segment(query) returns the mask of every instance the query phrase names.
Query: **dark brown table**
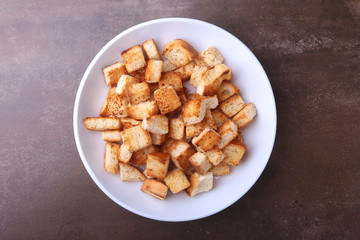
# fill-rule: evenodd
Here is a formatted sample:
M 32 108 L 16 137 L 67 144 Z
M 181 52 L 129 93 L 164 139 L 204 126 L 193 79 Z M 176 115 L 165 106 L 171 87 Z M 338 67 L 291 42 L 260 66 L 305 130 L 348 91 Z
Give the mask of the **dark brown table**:
M 356 0 L 339 1 L 319 0 L 301 1 L 249 0 L 235 1 L 177 1 L 173 0 L 147 1 L 44 1 L 1 1 L 0 6 L 0 147 L 0 239 L 359 239 L 360 233 L 360 18 L 360 2 Z M 129 27 L 141 22 L 158 18 L 175 16 L 195 18 L 215 24 L 231 32 L 246 44 L 259 59 L 268 75 L 276 98 L 278 117 L 278 131 L 273 153 L 262 176 L 246 195 L 226 210 L 207 218 L 190 222 L 168 223 L 146 219 L 125 210 L 109 199 L 95 184 L 86 171 L 78 155 L 73 136 L 72 120 L 75 95 L 83 73 L 94 56 L 110 39 Z

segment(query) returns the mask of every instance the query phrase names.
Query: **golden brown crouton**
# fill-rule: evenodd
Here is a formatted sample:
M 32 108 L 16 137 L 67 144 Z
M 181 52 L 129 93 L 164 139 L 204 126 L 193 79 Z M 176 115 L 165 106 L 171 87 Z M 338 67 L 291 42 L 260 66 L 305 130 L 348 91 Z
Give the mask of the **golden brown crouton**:
M 203 60 L 208 66 L 212 68 L 219 64 L 223 63 L 224 59 L 220 52 L 213 46 L 209 46 L 208 48 L 203 51 L 200 55 Z
M 89 130 L 97 131 L 112 130 L 116 130 L 121 129 L 121 124 L 120 119 L 111 117 L 88 117 L 83 120 L 86 128 Z
M 185 126 L 182 120 L 178 118 L 174 118 L 170 120 L 170 124 L 169 137 L 180 140 L 184 138 L 184 136 L 185 130 L 184 132 Z
M 186 131 L 186 139 L 190 140 L 191 139 L 194 137 L 199 135 L 202 131 L 206 129 L 206 128 L 211 129 L 216 131 L 217 129 L 217 127 L 210 111 L 211 110 L 207 110 L 204 118 L 201 122 L 194 124 L 186 126 L 185 133 Z
M 211 172 L 214 176 L 218 176 L 227 175 L 230 173 L 230 168 L 228 164 L 226 162 L 222 161 L 221 163 L 216 166 L 214 166 L 208 171 Z
M 129 105 L 127 106 L 127 110 L 128 116 L 129 116 L 135 119 L 140 120 L 144 119 L 151 116 L 156 115 L 159 113 L 159 109 L 155 101 L 153 100 L 149 100 L 151 101 L 144 102 L 134 105 Z
M 173 71 L 176 73 L 179 73 L 182 80 L 184 82 L 190 79 L 191 76 L 194 68 L 196 65 L 194 61 L 193 61 L 189 63 L 184 66 L 179 68 Z
M 105 130 L 107 131 L 102 131 L 102 137 L 104 141 L 111 142 L 121 142 L 122 140 L 122 136 L 121 132 L 123 131 L 119 130 Z
M 182 81 L 180 75 L 174 72 L 165 72 L 164 74 L 163 72 L 159 81 L 159 86 L 160 88 L 170 86 L 172 86 L 178 95 L 181 91 L 182 92 L 183 87 L 182 85 Z
M 215 147 L 214 148 L 204 153 L 207 157 L 210 162 L 215 166 L 222 162 L 225 156 L 222 151 Z
M 172 160 L 176 167 L 184 171 L 188 168 L 190 164 L 188 160 L 195 152 L 195 150 L 186 142 L 180 140 L 176 140 L 172 139 L 170 140 L 164 144 L 163 152 L 166 152 L 170 154 Z
M 211 172 L 206 173 L 208 174 L 202 175 L 196 172 L 190 176 L 190 187 L 186 189 L 186 192 L 189 197 L 195 196 L 196 195 L 202 192 L 205 192 L 211 190 L 213 187 L 213 176 Z
M 130 118 L 121 118 L 120 121 L 124 129 L 130 128 L 141 124 L 143 122 Z
M 138 83 L 138 80 L 131 76 L 127 75 L 122 75 L 119 80 L 117 84 L 116 91 L 116 92 L 118 95 L 122 95 L 126 96 L 127 94 L 127 87 L 132 84 L 137 83 Z
M 137 80 L 137 81 L 141 82 L 145 81 L 145 79 L 146 67 L 144 67 L 140 69 L 130 73 L 128 74 Z
M 208 151 L 214 147 L 218 142 L 220 138 L 220 135 L 216 132 L 213 130 L 209 129 L 205 129 L 205 130 L 201 132 L 199 136 L 193 138 L 192 141 L 193 144 L 199 152 L 200 151 L 204 152 Z
M 170 61 L 166 59 L 163 63 L 162 68 L 162 72 L 167 72 L 172 71 L 176 69 L 176 65 L 175 67 Z
M 132 152 L 130 152 L 129 147 L 127 144 L 123 143 L 120 148 L 117 154 L 117 157 L 120 162 L 127 163 L 131 160 L 132 154 Z
M 163 200 L 165 199 L 167 194 L 168 188 L 166 185 L 154 179 L 147 178 L 144 182 L 140 190 L 158 199 Z
M 219 128 L 223 123 L 229 119 L 220 109 L 215 109 L 217 110 L 212 111 L 212 116 L 214 120 L 217 127 Z
M 167 139 L 167 134 L 159 134 L 150 132 L 150 135 L 152 140 L 152 144 L 157 145 L 162 145 Z
M 135 182 L 141 182 L 145 180 L 146 178 L 143 173 L 142 173 L 136 168 L 130 165 L 122 163 L 120 163 L 120 171 L 121 179 L 122 181 Z
M 149 39 L 142 43 L 143 48 L 149 60 L 161 60 L 161 58 L 157 47 L 154 40 L 153 39 Z
M 119 169 L 118 161 L 117 156 L 118 151 L 120 147 L 120 145 L 119 144 L 111 143 L 106 143 L 105 146 L 104 163 L 104 167 L 106 171 L 112 174 L 117 174 Z
M 226 81 L 227 82 L 222 82 L 219 89 L 217 93 L 218 100 L 221 102 L 225 101 L 226 100 L 235 94 L 239 93 L 240 91 L 236 86 L 231 83 Z
M 219 89 L 222 82 L 227 75 L 230 71 L 230 69 L 224 64 L 219 64 L 214 68 L 209 70 L 202 75 L 200 83 L 195 92 L 201 95 L 210 96 L 216 95 Z
M 168 59 L 173 65 L 179 68 L 180 67 L 184 66 L 188 63 L 192 61 L 198 54 L 198 53 L 190 44 L 185 41 L 181 39 L 176 39 L 166 44 L 162 53 L 164 57 Z
M 159 89 L 154 92 L 154 96 L 157 104 L 158 105 L 161 112 L 161 114 L 165 115 L 166 114 L 174 111 L 181 107 L 181 102 L 173 87 L 169 86 L 165 87 L 163 87 Z
M 130 153 L 131 152 L 136 151 L 146 147 L 152 145 L 150 134 L 146 131 L 139 125 L 128 129 L 125 129 L 122 133 L 122 137 L 124 144 L 128 145 Z
M 175 168 L 177 169 L 174 169 L 169 172 L 168 173 L 165 178 L 164 181 L 171 191 L 173 193 L 178 193 L 182 191 L 190 186 L 190 183 L 187 178 L 183 171 L 180 171 L 182 170 Z
M 109 86 L 116 86 L 122 74 L 128 74 L 124 64 L 119 62 L 117 62 L 113 64 L 102 69 L 103 71 L 105 82 L 106 85 Z
M 206 111 L 206 102 L 202 99 L 189 99 L 184 105 L 182 110 L 181 117 L 185 125 L 195 124 L 200 122 L 204 119 Z
M 206 155 L 200 152 L 198 152 L 194 154 L 189 158 L 190 163 L 194 166 L 195 170 L 202 175 L 206 174 L 208 171 L 212 166 L 212 165 L 209 160 L 208 160 Z
M 159 152 L 159 151 L 158 147 L 154 146 L 155 145 L 151 145 L 149 146 L 144 148 L 133 152 L 132 155 L 131 159 L 129 163 L 130 164 L 137 166 L 145 165 L 147 161 L 148 155 L 150 153 Z
M 238 133 L 238 129 L 235 123 L 230 120 L 226 120 L 219 129 L 218 132 L 219 133 L 221 137 L 219 143 L 218 141 L 217 147 L 220 149 L 222 149 L 237 137 Z
M 146 66 L 146 62 L 140 45 L 136 45 L 122 52 L 121 55 L 122 57 L 127 70 L 130 73 L 136 71 Z
M 193 69 L 193 70 L 190 77 L 190 85 L 195 86 L 193 87 L 198 87 L 200 84 L 202 80 L 201 80 L 206 73 L 207 75 L 208 69 L 209 71 L 208 67 L 204 67 L 196 66 Z
M 134 105 L 147 101 L 150 99 L 150 89 L 147 83 L 148 82 L 142 82 L 140 83 L 135 83 L 128 86 L 128 98 L 131 104 Z
M 163 62 L 160 60 L 149 60 L 146 68 L 145 77 L 146 82 L 151 83 L 158 83 L 162 75 L 162 70 Z
M 257 113 L 255 106 L 251 103 L 249 103 L 238 113 L 232 118 L 232 119 L 236 125 L 240 128 L 244 127 L 246 125 L 253 120 Z
M 231 165 L 236 166 L 238 165 L 242 158 L 246 150 L 246 145 L 244 144 L 240 144 L 230 143 L 222 150 L 225 156 L 224 160 L 222 161 L 224 162 Z
M 166 116 L 160 115 L 155 115 L 144 119 L 142 123 L 142 127 L 146 130 L 152 133 L 161 134 L 167 134 L 169 130 L 169 126 L 168 119 Z
M 170 161 L 170 155 L 167 153 L 163 153 L 160 152 L 156 153 L 149 153 L 148 155 L 147 164 L 146 162 L 147 175 L 151 177 L 151 178 L 155 178 L 159 180 L 163 180 L 167 174 Z
M 229 117 L 232 117 L 245 107 L 245 103 L 242 99 L 239 94 L 236 94 L 219 104 L 219 109 L 221 109 L 223 113 Z
M 109 90 L 108 94 L 99 114 L 102 117 L 125 117 L 127 116 L 127 112 L 126 107 L 128 103 L 126 96 L 116 94 L 116 87 L 111 87 Z

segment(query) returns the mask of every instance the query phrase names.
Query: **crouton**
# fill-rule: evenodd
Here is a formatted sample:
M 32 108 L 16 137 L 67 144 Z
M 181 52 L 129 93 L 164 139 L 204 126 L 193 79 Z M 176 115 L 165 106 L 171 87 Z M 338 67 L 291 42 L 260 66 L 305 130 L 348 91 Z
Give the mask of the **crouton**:
M 126 129 L 122 132 L 122 136 L 123 142 L 127 145 L 128 145 L 130 153 L 131 152 L 136 151 L 149 146 L 152 145 L 151 138 L 150 134 L 146 131 L 139 125 L 128 129 Z
M 222 151 L 215 147 L 214 148 L 204 153 L 207 157 L 210 162 L 214 165 L 216 166 L 222 162 L 225 156 Z
M 113 64 L 102 69 L 103 71 L 105 82 L 106 85 L 109 86 L 116 86 L 122 74 L 128 74 L 124 64 L 119 62 L 117 62 Z
M 120 121 L 124 129 L 132 128 L 133 127 L 141 124 L 143 122 L 130 118 L 121 118 Z
M 231 97 L 223 102 L 219 104 L 219 109 L 221 109 L 223 113 L 229 117 L 232 117 L 245 107 L 245 103 L 239 94 L 236 94 Z
M 88 117 L 83 120 L 84 122 L 85 127 L 89 130 L 96 131 L 113 130 L 117 130 L 121 129 L 121 124 L 120 119 L 112 117 Z
M 253 120 L 257 113 L 255 106 L 251 103 L 249 103 L 238 113 L 232 118 L 232 119 L 236 125 L 240 128 L 244 127 L 246 125 Z
M 131 76 L 140 82 L 141 82 L 145 81 L 146 67 L 144 67 L 140 69 L 130 73 L 128 74 Z
M 216 95 L 219 89 L 222 82 L 229 72 L 231 70 L 224 64 L 220 64 L 215 67 L 215 68 L 211 69 L 203 74 L 201 78 L 200 84 L 197 86 L 196 93 L 201 94 L 199 95 L 211 96 Z
M 194 154 L 188 159 L 198 173 L 202 175 L 206 174 L 211 167 L 212 167 L 212 165 L 209 160 L 208 160 L 206 155 L 200 152 L 198 152 Z
M 135 119 L 140 120 L 144 119 L 151 116 L 156 115 L 159 113 L 159 109 L 155 101 L 154 100 L 150 100 L 150 101 L 140 103 L 136 105 L 129 105 L 127 106 L 127 110 L 128 116 L 129 116 Z
M 136 168 L 130 165 L 122 163 L 119 163 L 120 167 L 120 171 L 121 179 L 122 181 L 135 182 L 141 182 L 145 180 L 146 179 L 145 175 Z
M 153 39 L 149 39 L 142 43 L 142 46 L 149 60 L 161 60 L 161 58 L 158 50 L 154 40 Z
M 122 52 L 121 55 L 123 59 L 125 65 L 128 72 L 130 73 L 140 69 L 146 66 L 146 62 L 140 45 L 136 45 Z
M 218 141 L 217 147 L 220 149 L 222 149 L 227 145 L 233 140 L 237 137 L 238 133 L 238 129 L 236 124 L 230 120 L 226 120 L 219 129 L 218 132 L 219 133 L 221 137 L 219 143 Z
M 242 158 L 246 150 L 246 145 L 244 144 L 240 144 L 230 143 L 222 150 L 224 154 L 225 157 L 223 161 L 224 162 L 231 165 L 236 166 L 238 165 Z
M 173 87 L 169 86 L 165 87 L 163 87 L 159 89 L 154 92 L 154 97 L 157 104 L 160 110 L 161 114 L 165 115 L 166 114 L 174 111 L 181 107 L 181 102 Z
M 127 91 L 127 87 L 132 84 L 137 83 L 138 83 L 138 80 L 131 76 L 127 75 L 122 75 L 119 80 L 117 84 L 116 91 L 116 93 L 120 95 L 125 95 L 126 97 Z
M 141 191 L 150 195 L 158 199 L 163 200 L 165 199 L 167 194 L 168 188 L 166 185 L 154 179 L 146 178 L 141 188 Z
M 135 83 L 128 86 L 128 98 L 131 104 L 134 105 L 147 101 L 150 99 L 150 89 L 147 83 L 146 82 L 142 82 L 140 83 Z
M 181 117 L 185 125 L 195 124 L 200 122 L 204 119 L 206 111 L 206 102 L 202 99 L 189 99 L 184 105 L 181 113 Z
M 102 117 L 126 117 L 127 115 L 126 107 L 128 103 L 126 96 L 120 95 L 118 95 L 116 91 L 116 87 L 111 87 L 108 93 L 105 101 L 100 111 L 99 115 Z
M 146 162 L 147 175 L 151 177 L 151 178 L 155 178 L 159 180 L 163 180 L 167 174 L 170 161 L 170 155 L 167 153 L 163 153 L 160 152 L 156 153 L 149 153 L 148 155 L 147 164 Z
M 174 71 L 174 72 L 179 74 L 183 82 L 184 82 L 190 79 L 191 76 L 194 68 L 196 65 L 194 61 L 192 61 L 184 66 L 179 68 L 175 70 Z
M 191 139 L 196 136 L 198 136 L 201 132 L 207 128 L 216 131 L 217 129 L 217 127 L 213 118 L 210 110 L 207 110 L 205 114 L 205 116 L 203 120 L 199 123 L 194 124 L 186 126 L 185 132 L 186 134 L 186 139 L 190 140 Z
M 104 141 L 111 142 L 121 142 L 122 140 L 122 136 L 121 132 L 123 132 L 120 130 L 106 130 L 108 131 L 103 131 L 102 133 L 102 137 Z
M 205 129 L 205 130 L 201 132 L 199 136 L 193 138 L 192 141 L 193 144 L 199 152 L 200 151 L 204 152 L 208 151 L 214 147 L 218 142 L 220 138 L 220 135 L 216 132 L 210 129 Z
M 176 92 L 178 95 L 181 91 L 182 92 L 183 87 L 182 85 L 182 81 L 180 75 L 174 72 L 165 72 L 164 74 L 163 72 L 159 81 L 159 86 L 160 88 L 170 86 L 174 87 L 173 88 Z
M 117 154 L 117 157 L 120 162 L 127 163 L 131 160 L 132 154 L 132 152 L 130 152 L 129 147 L 127 144 L 123 143 L 120 148 Z
M 130 164 L 137 166 L 145 165 L 147 161 L 148 155 L 150 153 L 159 152 L 159 151 L 158 147 L 154 146 L 155 145 L 151 145 L 149 146 L 144 148 L 133 152 L 132 155 L 131 159 L 129 163 Z
M 117 174 L 119 170 L 119 168 L 117 156 L 118 151 L 120 147 L 120 145 L 119 144 L 111 143 L 106 143 L 105 146 L 104 163 L 104 167 L 106 171 L 112 174 Z
M 213 46 L 209 46 L 208 48 L 203 51 L 200 55 L 203 61 L 211 68 L 215 67 L 215 66 L 223 63 L 224 59 L 224 58 L 218 50 Z
M 221 102 L 225 101 L 226 100 L 235 94 L 239 93 L 240 91 L 236 86 L 229 82 L 222 82 L 219 89 L 217 93 L 218 100 Z
M 170 120 L 170 124 L 169 137 L 180 140 L 184 138 L 184 132 L 185 126 L 182 120 L 178 118 L 174 118 Z
M 185 88 L 186 89 L 188 89 L 183 87 L 183 90 L 178 94 L 181 104 L 184 105 L 187 100 L 188 100 L 186 92 Z
M 146 68 L 145 77 L 146 82 L 151 83 L 158 83 L 162 75 L 162 70 L 163 62 L 160 60 L 149 60 Z
M 190 77 L 190 85 L 195 86 L 193 87 L 198 87 L 200 84 L 203 77 L 203 75 L 207 73 L 209 69 L 206 67 L 195 66 L 193 69 L 193 70 Z
M 168 59 L 172 64 L 178 68 L 184 66 L 188 63 L 192 61 L 198 54 L 198 53 L 190 44 L 185 41 L 181 39 L 176 39 L 166 44 L 162 53 L 164 57 Z
M 152 144 L 160 146 L 161 145 L 167 140 L 167 134 L 159 134 L 150 132 L 150 135 L 152 140 Z
M 195 152 L 195 150 L 186 142 L 180 140 L 176 140 L 172 139 L 171 140 L 165 143 L 164 152 L 166 152 L 170 154 L 172 160 L 176 167 L 184 171 L 188 168 L 190 164 L 188 160 Z
M 227 175 L 230 173 L 230 168 L 228 164 L 223 161 L 222 162 L 217 165 L 218 166 L 214 166 L 208 171 L 211 172 L 214 176 L 218 176 Z
M 223 123 L 229 119 L 220 109 L 215 109 L 217 110 L 212 111 L 212 116 L 214 120 L 217 127 L 219 128 Z
M 187 178 L 183 171 L 182 171 L 179 169 L 174 169 L 170 171 L 169 171 L 164 180 L 165 183 L 169 188 L 172 193 L 178 193 L 182 191 L 190 186 L 190 183 Z
M 189 99 L 203 99 L 205 101 L 206 105 L 206 109 L 214 109 L 218 106 L 219 102 L 216 95 L 212 96 L 204 96 L 194 93 L 193 94 L 189 94 Z
M 213 176 L 211 172 L 206 173 L 208 174 L 202 175 L 196 172 L 190 176 L 190 188 L 189 186 L 186 190 L 187 195 L 190 197 L 194 196 L 202 192 L 205 192 L 211 190 L 213 187 Z
M 225 75 L 224 80 L 229 81 L 232 79 L 232 71 L 230 68 L 230 72 L 229 70 L 228 74 Z
M 200 56 L 196 56 L 194 59 L 194 61 L 196 64 L 196 66 L 203 67 L 205 67 L 209 69 L 209 66 L 202 60 Z
M 170 61 L 166 59 L 163 63 L 162 68 L 162 72 L 167 72 L 172 71 L 176 69 L 176 65 L 175 67 Z

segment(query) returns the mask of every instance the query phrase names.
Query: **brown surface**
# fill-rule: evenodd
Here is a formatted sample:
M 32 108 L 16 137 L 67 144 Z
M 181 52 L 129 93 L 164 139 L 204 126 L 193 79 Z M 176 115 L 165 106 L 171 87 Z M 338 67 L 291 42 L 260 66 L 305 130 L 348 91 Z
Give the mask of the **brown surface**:
M 45 1 L 1 1 L 0 6 L 0 123 L 0 239 L 142 239 L 157 238 L 216 239 L 327 239 L 358 239 L 360 232 L 360 130 L 360 2 L 355 0 L 341 1 L 262 1 L 248 0 L 214 1 L 205 5 L 202 0 L 185 2 L 172 0 L 147 1 L 137 2 L 128 0 L 120 2 L 96 1 L 60 1 L 56 4 Z M 151 19 L 171 16 L 191 17 L 211 22 L 231 32 L 245 43 L 257 56 L 267 72 L 275 94 L 278 113 L 278 132 L 273 154 L 262 176 L 244 197 L 226 210 L 205 219 L 182 223 L 165 223 L 142 218 L 120 207 L 103 194 L 87 173 L 78 155 L 73 137 L 72 118 L 75 95 L 81 78 L 87 66 L 98 51 L 113 37 L 130 26 Z

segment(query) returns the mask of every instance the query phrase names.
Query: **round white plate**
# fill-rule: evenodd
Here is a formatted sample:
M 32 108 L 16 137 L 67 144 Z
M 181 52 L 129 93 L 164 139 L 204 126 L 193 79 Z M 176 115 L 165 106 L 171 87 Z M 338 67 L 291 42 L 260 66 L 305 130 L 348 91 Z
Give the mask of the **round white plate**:
M 107 196 L 124 208 L 139 215 L 149 218 L 164 221 L 187 221 L 202 218 L 216 213 L 226 208 L 241 198 L 253 185 L 260 176 L 268 161 L 273 147 L 276 131 L 276 107 L 271 85 L 260 63 L 248 48 L 239 40 L 228 32 L 214 25 L 198 20 L 182 18 L 166 18 L 145 22 L 130 28 L 119 34 L 103 47 L 89 65 L 82 79 L 76 96 L 73 120 L 75 140 L 81 158 L 86 169 L 94 181 Z M 232 167 L 228 176 L 215 177 L 214 188 L 210 191 L 190 198 L 185 193 L 173 195 L 169 192 L 167 197 L 163 202 L 140 191 L 141 183 L 122 182 L 119 175 L 111 175 L 105 171 L 103 161 L 105 144 L 102 139 L 101 132 L 88 131 L 84 126 L 83 119 L 89 117 L 98 116 L 99 112 L 109 89 L 104 82 L 102 68 L 117 61 L 122 61 L 121 52 L 128 48 L 141 43 L 150 38 L 154 39 L 161 53 L 165 44 L 175 39 L 183 39 L 189 42 L 199 53 L 209 46 L 213 45 L 221 52 L 225 59 L 225 64 L 232 69 L 233 73 L 232 83 L 240 89 L 240 94 L 246 103 L 253 102 L 257 109 L 258 113 L 253 122 L 241 130 L 247 150 L 240 164 L 236 167 Z

